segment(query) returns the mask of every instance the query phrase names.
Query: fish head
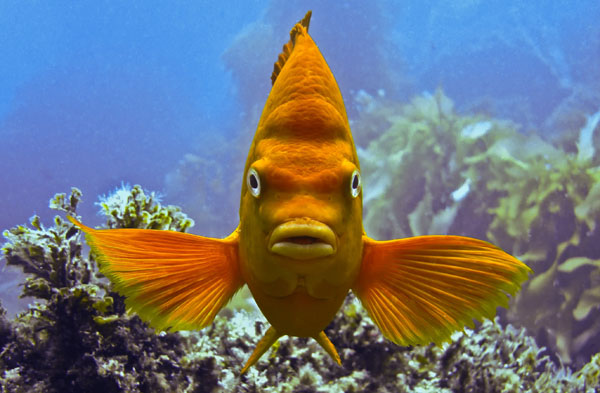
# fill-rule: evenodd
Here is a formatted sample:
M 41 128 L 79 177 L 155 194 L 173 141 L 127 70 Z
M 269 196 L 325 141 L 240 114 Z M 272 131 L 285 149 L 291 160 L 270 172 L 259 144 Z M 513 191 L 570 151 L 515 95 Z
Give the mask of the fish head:
M 245 168 L 240 207 L 240 255 L 242 272 L 254 296 L 259 292 L 266 296 L 281 298 L 301 292 L 314 299 L 343 299 L 358 273 L 362 254 L 362 189 L 359 164 L 340 90 L 328 66 L 310 36 L 305 31 L 292 38 L 294 46 L 276 78 L 257 128 Z
M 300 287 L 305 287 L 310 295 L 320 298 L 325 297 L 337 287 L 350 285 L 359 263 L 362 231 L 362 201 L 359 168 L 349 160 L 337 160 L 315 154 L 310 155 L 314 162 L 306 162 L 303 166 L 291 165 L 287 160 L 293 160 L 297 153 L 286 151 L 283 145 L 270 157 L 265 157 L 253 162 L 246 173 L 245 190 L 242 200 L 241 232 L 247 248 L 249 269 L 267 291 L 274 296 L 286 296 Z M 324 158 L 326 162 L 334 161 L 323 167 L 317 165 Z M 311 147 L 294 144 L 301 150 Z M 302 160 L 308 158 L 303 154 Z

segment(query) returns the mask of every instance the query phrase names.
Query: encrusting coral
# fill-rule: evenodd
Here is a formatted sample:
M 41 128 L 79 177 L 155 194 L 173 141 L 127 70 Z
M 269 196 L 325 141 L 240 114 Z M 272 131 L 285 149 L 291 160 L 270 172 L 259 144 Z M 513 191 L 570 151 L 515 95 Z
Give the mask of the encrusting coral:
M 311 339 L 282 339 L 266 359 L 261 361 L 244 376 L 238 376 L 241 366 L 268 324 L 258 312 L 225 309 L 211 325 L 202 331 L 157 334 L 137 317 L 126 313 L 123 301 L 97 272 L 93 258 L 84 256 L 81 235 L 71 224 L 57 216 L 53 227 L 45 228 L 34 215 L 29 226 L 18 226 L 4 232 L 7 241 L 1 251 L 9 264 L 19 266 L 29 274 L 22 295 L 40 299 L 13 320 L 8 320 L 0 306 L 0 390 L 7 392 L 211 392 L 215 391 L 340 392 L 384 391 L 413 392 L 503 391 L 586 392 L 599 387 L 600 359 L 598 355 L 577 373 L 556 367 L 525 331 L 486 321 L 476 330 L 455 334 L 451 344 L 413 348 L 399 347 L 384 339 L 354 297 L 349 296 L 343 309 L 327 329 L 327 334 L 340 350 L 343 367 L 335 366 Z M 107 217 L 107 226 L 114 228 L 131 226 L 185 231 L 194 223 L 175 206 L 162 206 L 156 195 L 137 187 L 124 187 L 100 201 L 101 210 Z M 74 215 L 82 193 L 74 187 L 70 195 L 58 194 L 51 200 L 50 208 Z

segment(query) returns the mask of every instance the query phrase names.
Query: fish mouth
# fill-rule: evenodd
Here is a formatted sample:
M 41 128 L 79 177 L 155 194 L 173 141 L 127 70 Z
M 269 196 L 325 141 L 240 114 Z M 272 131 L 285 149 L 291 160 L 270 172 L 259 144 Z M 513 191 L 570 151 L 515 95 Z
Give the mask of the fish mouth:
M 277 226 L 273 231 L 270 237 L 269 244 L 270 251 L 276 254 L 295 259 L 303 260 L 319 258 L 331 255 L 336 252 L 336 238 L 335 234 L 330 227 L 325 224 L 315 220 L 302 218 L 283 223 Z

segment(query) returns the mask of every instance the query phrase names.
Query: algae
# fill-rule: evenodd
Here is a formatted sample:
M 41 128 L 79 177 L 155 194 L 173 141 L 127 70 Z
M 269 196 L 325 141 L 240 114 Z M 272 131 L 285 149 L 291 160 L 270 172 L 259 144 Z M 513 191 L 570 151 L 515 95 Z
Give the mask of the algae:
M 453 109 L 452 101 L 439 90 L 434 94 L 424 94 L 415 98 L 407 106 L 387 101 L 381 97 L 369 97 L 369 106 L 353 124 L 354 134 L 369 134 L 369 145 L 360 150 L 365 186 L 365 227 L 368 233 L 381 240 L 427 234 L 465 235 L 489 240 L 522 260 L 536 272 L 511 307 L 508 315 L 511 321 L 528 328 L 540 342 L 558 352 L 564 362 L 581 365 L 600 349 L 600 249 L 597 244 L 600 209 L 600 160 L 598 140 L 591 137 L 598 125 L 594 114 L 576 137 L 552 144 L 533 132 L 522 133 L 515 124 L 481 115 L 459 115 Z M 579 151 L 570 151 L 571 146 L 579 146 Z M 362 93 L 359 101 L 367 101 Z

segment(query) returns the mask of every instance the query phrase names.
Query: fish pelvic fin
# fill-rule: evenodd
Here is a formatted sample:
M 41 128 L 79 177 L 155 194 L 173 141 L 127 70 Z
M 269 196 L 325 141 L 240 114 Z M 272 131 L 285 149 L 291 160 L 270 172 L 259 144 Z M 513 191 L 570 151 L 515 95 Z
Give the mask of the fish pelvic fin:
M 508 294 L 514 295 L 532 271 L 529 267 L 490 243 L 472 238 L 456 236 L 424 236 L 388 241 L 376 241 L 364 236 L 363 260 L 359 276 L 353 290 L 385 337 L 397 344 L 406 346 L 427 344 L 431 342 L 438 344 L 449 340 L 452 333 L 466 326 L 473 327 L 473 319 L 494 318 L 497 306 L 508 307 Z
M 86 239 L 93 251 L 101 272 L 110 279 L 116 291 L 126 297 L 126 305 L 157 330 L 185 330 L 200 329 L 210 324 L 218 312 L 244 284 L 239 268 L 238 257 L 238 234 L 237 230 L 225 239 L 213 239 L 190 234 L 172 231 L 141 229 L 108 229 L 98 230 L 85 226 L 72 217 L 67 218 L 86 234 Z
M 272 325 L 260 340 L 256 346 L 242 369 L 241 374 L 243 374 L 259 360 L 271 347 L 283 335 L 278 333 Z M 333 344 L 325 334 L 323 331 L 322 332 L 313 337 L 337 364 L 341 366 L 342 362 Z
M 308 11 L 304 18 L 295 25 L 290 32 L 290 40 L 283 46 L 282 53 L 279 54 L 278 59 L 274 64 L 274 69 L 271 76 L 272 84 L 273 85 L 278 76 L 294 48 L 298 34 L 299 35 L 307 34 L 310 22 L 312 11 Z
M 256 363 L 264 354 L 283 334 L 280 334 L 271 326 L 257 344 L 255 349 L 242 369 L 241 374 L 246 373 L 248 369 Z M 330 356 L 338 365 L 341 365 L 341 360 L 334 346 L 322 330 L 319 334 L 313 337 L 317 342 Z
M 241 371 L 241 374 L 244 374 L 251 366 L 255 364 L 266 351 L 282 336 L 271 326 L 266 332 L 259 342 L 258 342 L 256 347 L 244 366 Z
M 341 360 L 339 355 L 337 352 L 335 347 L 323 331 L 321 331 L 318 335 L 313 337 L 317 342 L 330 356 L 338 365 L 341 365 Z

